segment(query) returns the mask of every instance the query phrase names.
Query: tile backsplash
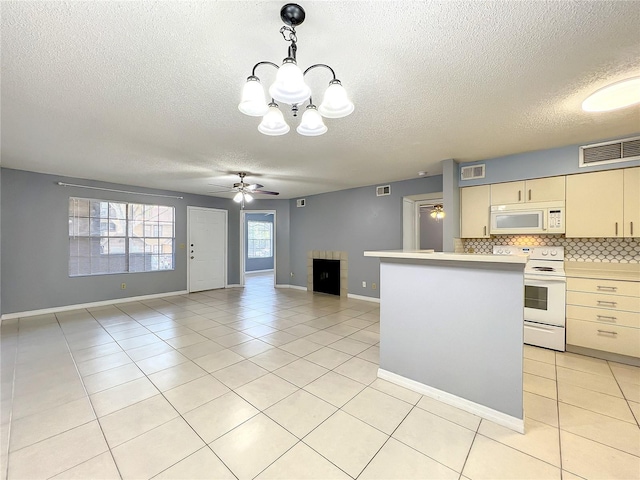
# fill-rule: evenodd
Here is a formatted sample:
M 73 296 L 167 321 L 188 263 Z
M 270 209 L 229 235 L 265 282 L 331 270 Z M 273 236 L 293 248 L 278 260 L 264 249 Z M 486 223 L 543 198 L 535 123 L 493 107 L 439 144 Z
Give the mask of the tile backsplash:
M 636 239 L 598 238 L 565 238 L 560 236 L 510 235 L 503 235 L 484 239 L 462 239 L 465 253 L 481 253 L 490 254 L 494 245 L 545 246 L 565 246 L 565 257 L 566 261 L 589 262 L 618 263 L 640 264 L 640 241 Z

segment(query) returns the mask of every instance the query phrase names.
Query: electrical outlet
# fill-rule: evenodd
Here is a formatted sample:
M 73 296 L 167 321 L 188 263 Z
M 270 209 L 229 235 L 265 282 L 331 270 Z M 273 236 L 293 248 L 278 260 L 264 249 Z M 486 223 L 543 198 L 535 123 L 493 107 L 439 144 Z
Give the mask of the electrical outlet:
M 366 285 L 366 281 L 363 281 L 362 283 L 362 287 L 365 288 L 366 288 L 367 284 Z
M 372 283 L 372 288 L 374 291 L 377 287 L 376 283 Z
M 121 289 L 124 289 L 122 290 L 126 289 L 126 283 L 121 283 Z

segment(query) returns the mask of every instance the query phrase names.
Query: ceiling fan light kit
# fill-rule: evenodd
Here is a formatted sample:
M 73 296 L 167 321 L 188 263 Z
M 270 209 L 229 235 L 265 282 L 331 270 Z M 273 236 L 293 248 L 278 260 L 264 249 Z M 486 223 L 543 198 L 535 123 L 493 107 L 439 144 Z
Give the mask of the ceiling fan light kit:
M 239 172 L 240 182 L 233 183 L 232 187 L 225 187 L 222 185 L 209 184 L 223 188 L 227 188 L 227 190 L 216 192 L 209 192 L 212 193 L 227 193 L 236 192 L 233 198 L 233 201 L 241 204 L 241 208 L 244 208 L 245 203 L 249 203 L 253 201 L 255 194 L 267 195 L 271 195 L 275 196 L 279 195 L 279 192 L 262 190 L 263 185 L 259 184 L 249 184 L 244 181 L 247 174 L 246 172 Z
M 291 3 L 283 6 L 280 12 L 281 19 L 286 24 L 279 30 L 286 42 L 290 42 L 288 53 L 281 66 L 272 62 L 262 61 L 256 64 L 243 89 L 239 110 L 248 116 L 264 116 L 258 128 L 261 133 L 272 136 L 287 134 L 290 129 L 283 116 L 276 101 L 290 105 L 294 117 L 297 116 L 298 106 L 308 100 L 309 104 L 305 109 L 300 125 L 295 130 L 300 134 L 306 136 L 317 136 L 326 133 L 327 128 L 321 117 L 342 118 L 354 112 L 354 107 L 340 81 L 336 78 L 334 70 L 326 64 L 315 64 L 309 67 L 303 72 L 298 66 L 296 60 L 297 40 L 295 27 L 301 24 L 305 18 L 304 9 L 299 5 Z M 318 109 L 313 103 L 310 87 L 305 83 L 304 78 L 309 71 L 320 67 L 328 69 L 333 77 L 324 93 L 323 101 Z M 278 69 L 275 82 L 268 88 L 272 101 L 267 104 L 264 90 L 259 78 L 255 74 L 258 66 L 269 65 Z

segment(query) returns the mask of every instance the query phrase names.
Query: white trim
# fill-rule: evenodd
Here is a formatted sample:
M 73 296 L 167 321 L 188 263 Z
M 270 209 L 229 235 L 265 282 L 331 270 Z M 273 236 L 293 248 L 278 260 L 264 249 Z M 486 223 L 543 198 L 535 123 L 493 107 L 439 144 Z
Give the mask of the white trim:
M 243 285 L 237 284 L 228 284 L 224 287 L 227 288 L 238 288 L 243 287 Z
M 287 289 L 292 287 L 288 284 L 277 284 L 276 283 L 275 288 L 278 288 Z
M 383 369 L 378 369 L 378 377 L 382 379 L 442 402 L 473 414 L 508 428 L 522 434 L 525 434 L 524 420 L 498 411 L 485 406 L 429 386 Z
M 346 298 L 368 301 L 376 303 L 380 303 L 380 299 L 379 298 L 371 297 L 360 295 L 348 293 Z
M 3 314 L 1 318 L 3 320 L 18 318 L 23 318 L 33 316 L 70 311 L 79 309 L 96 307 L 123 303 L 127 303 L 135 301 L 141 301 L 164 297 L 189 294 L 187 290 L 178 291 L 123 298 L 101 301 L 57 307 L 35 310 Z
M 274 269 L 262 269 L 264 270 L 259 270 L 245 271 L 245 276 L 250 276 L 253 274 L 265 273 L 272 272 L 275 274 L 275 273 Z
M 289 285 L 289 287 L 287 288 L 293 289 L 305 291 L 308 291 L 308 288 L 306 287 L 294 285 Z
M 228 210 L 213 208 L 191 206 L 187 206 L 187 291 L 191 293 L 190 278 L 190 253 L 189 251 L 191 243 L 190 234 L 191 236 L 190 223 L 190 212 L 193 210 L 200 210 L 224 212 L 225 216 L 224 254 L 224 283 L 223 288 L 227 288 L 229 285 L 227 284 L 228 280 L 228 216 L 229 218 Z

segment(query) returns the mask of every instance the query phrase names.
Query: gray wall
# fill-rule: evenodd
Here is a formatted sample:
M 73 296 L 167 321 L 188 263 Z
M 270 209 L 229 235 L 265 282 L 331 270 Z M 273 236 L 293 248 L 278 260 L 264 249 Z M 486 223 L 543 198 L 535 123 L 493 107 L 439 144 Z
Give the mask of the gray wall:
M 443 223 L 443 251 L 448 252 L 454 252 L 455 248 L 454 242 L 454 238 L 459 238 L 460 234 L 460 203 L 458 183 L 459 173 L 459 164 L 452 159 L 446 159 L 441 162 L 443 167 L 443 185 L 442 189 L 443 195 L 443 207 L 446 213 Z
M 419 249 L 432 249 L 438 252 L 441 252 L 443 247 L 443 220 L 438 220 L 438 221 L 430 216 L 432 206 L 420 207 L 420 240 Z
M 504 182 L 535 178 L 582 173 L 594 171 L 640 166 L 640 160 L 596 166 L 579 168 L 579 146 L 609 140 L 595 140 L 588 142 L 584 142 L 580 144 L 551 149 L 530 152 L 483 160 L 483 161 L 464 163 L 463 166 L 486 163 L 485 178 L 475 180 L 457 181 L 460 187 Z M 640 135 L 636 133 L 622 138 L 628 138 Z
M 307 281 L 307 251 L 312 250 L 321 250 L 344 251 L 348 253 L 348 289 L 349 293 L 373 297 L 379 297 L 379 290 L 372 290 L 372 283 L 379 284 L 379 260 L 363 256 L 364 250 L 379 250 L 402 249 L 402 197 L 416 194 L 442 192 L 442 176 L 433 176 L 391 183 L 391 195 L 376 197 L 375 185 L 306 197 L 306 207 L 300 208 L 296 207 L 296 198 L 290 201 L 290 253 L 291 271 L 294 275 L 291 279 L 291 284 L 306 287 Z M 362 287 L 362 281 L 367 281 L 367 288 Z
M 274 268 L 274 260 L 273 256 L 265 258 L 248 258 L 248 221 L 257 221 L 273 223 L 273 214 L 256 213 L 256 214 L 245 213 L 245 245 L 247 246 L 245 250 L 245 271 L 247 272 L 265 270 L 270 270 Z
M 228 284 L 239 284 L 239 205 L 227 199 L 170 192 L 8 169 L 1 169 L 1 195 L 2 241 L 0 255 L 2 306 L 2 313 L 11 313 L 137 296 L 184 290 L 187 288 L 187 249 L 178 249 L 179 244 L 187 244 L 187 206 L 198 206 L 228 210 Z M 68 274 L 68 200 L 70 196 L 101 199 L 170 205 L 176 207 L 176 245 L 175 270 L 158 272 L 118 274 L 70 278 Z M 116 189 L 184 196 L 184 200 L 57 186 L 58 181 Z M 119 289 L 122 282 L 127 284 L 127 290 Z

